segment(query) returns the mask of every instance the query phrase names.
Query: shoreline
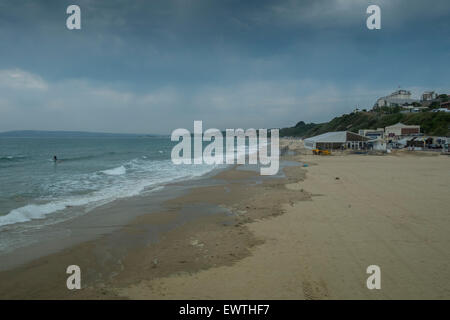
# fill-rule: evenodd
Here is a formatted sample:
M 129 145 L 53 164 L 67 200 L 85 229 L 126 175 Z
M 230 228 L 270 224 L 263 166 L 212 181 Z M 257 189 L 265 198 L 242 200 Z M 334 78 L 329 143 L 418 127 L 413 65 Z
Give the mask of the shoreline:
M 244 168 L 233 167 L 217 170 L 196 182 L 191 180 L 168 185 L 176 194 L 159 201 L 160 205 L 149 208 L 149 199 L 145 196 L 121 201 L 126 204 L 120 208 L 137 208 L 141 212 L 120 227 L 109 228 L 91 239 L 83 239 L 63 249 L 50 248 L 54 251 L 15 267 L 0 272 L 0 299 L 19 298 L 43 299 L 80 298 L 114 298 L 118 295 L 113 292 L 106 293 L 104 288 L 111 277 L 118 283 L 131 283 L 137 279 L 131 280 L 132 276 L 115 277 L 118 273 L 127 274 L 132 260 L 142 260 L 142 256 L 148 255 L 148 247 L 162 253 L 148 262 L 153 270 L 151 277 L 166 275 L 185 270 L 193 271 L 225 264 L 248 255 L 249 248 L 260 242 L 245 230 L 244 224 L 254 219 L 242 213 L 235 205 L 238 199 L 245 198 L 243 191 L 255 187 L 252 193 L 257 193 L 256 189 L 265 188 L 280 179 L 285 179 L 280 175 L 273 177 L 260 177 L 252 167 Z M 201 261 L 190 261 L 202 244 L 197 245 L 195 240 L 185 240 L 182 235 L 187 237 L 203 230 L 205 227 L 217 239 L 224 238 L 226 228 L 232 230 L 233 238 L 243 240 L 231 245 L 226 243 L 227 239 L 210 252 L 217 251 Z M 83 283 L 89 287 L 76 292 L 65 289 L 65 268 L 77 261 L 82 270 L 90 270 L 83 273 Z M 32 247 L 17 251 L 17 256 L 34 252 Z M 104 213 L 110 213 L 118 203 L 104 207 Z M 52 275 L 33 280 L 33 274 Z M 93 219 L 94 223 L 98 222 L 99 218 L 110 219 L 104 214 Z M 187 242 L 178 247 L 184 250 L 177 250 L 175 246 L 168 244 Z M 286 162 L 287 168 L 293 168 L 291 162 Z M 89 221 L 89 213 L 83 218 Z M 221 255 L 222 250 L 231 252 Z M 39 286 L 40 290 L 29 290 Z M 87 230 L 78 236 L 86 235 Z M 184 256 L 187 251 L 187 258 L 179 258 Z M 140 268 L 146 268 L 141 262 Z M 26 282 L 25 287 L 19 284 Z
M 1 251 L 0 256 L 2 263 L 0 267 L 0 271 L 8 270 L 30 262 L 34 260 L 63 250 L 84 242 L 97 239 L 104 235 L 115 231 L 125 226 L 135 218 L 143 214 L 162 210 L 163 203 L 169 199 L 174 198 L 186 192 L 191 188 L 200 185 L 217 183 L 212 178 L 226 168 L 214 168 L 203 175 L 187 179 L 176 180 L 134 196 L 121 198 L 106 203 L 87 211 L 82 207 L 72 208 L 67 208 L 60 213 L 62 217 L 53 218 L 56 222 L 48 223 L 37 220 L 26 222 L 28 226 L 25 230 L 19 225 L 2 226 L 6 232 L 2 235 L 6 241 L 8 237 L 15 237 L 16 241 L 23 237 L 33 240 L 28 244 L 16 246 L 12 251 Z
M 221 182 L 194 186 L 186 192 L 164 202 L 162 210 L 138 216 L 123 227 L 96 240 L 88 241 L 6 272 L 0 272 L 0 299 L 283 299 L 448 299 L 450 295 L 450 256 L 448 249 L 450 220 L 445 192 L 450 186 L 448 157 L 405 153 L 380 156 L 343 154 L 329 157 L 307 155 L 297 141 L 281 140 L 289 150 L 283 157 L 282 175 L 264 179 L 254 170 L 237 166 L 218 173 L 208 181 Z M 78 264 L 82 271 L 82 290 L 67 291 L 65 268 L 71 264 Z M 367 265 L 379 264 L 382 271 L 382 290 L 369 290 L 365 287 Z M 157 239 L 149 240 L 149 235 L 159 228 Z M 294 166 L 292 161 L 308 163 L 309 167 Z

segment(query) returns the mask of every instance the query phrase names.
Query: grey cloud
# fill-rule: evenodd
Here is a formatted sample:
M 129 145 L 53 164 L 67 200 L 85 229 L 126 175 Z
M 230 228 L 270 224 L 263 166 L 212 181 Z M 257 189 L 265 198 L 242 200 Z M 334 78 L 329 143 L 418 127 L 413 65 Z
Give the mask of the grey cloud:
M 203 119 L 212 127 L 272 127 L 290 125 L 298 120 L 323 121 L 359 106 L 370 107 L 378 95 L 385 95 L 399 86 L 413 89 L 419 95 L 422 88 L 450 91 L 449 69 L 450 49 L 450 3 L 446 0 L 437 0 L 432 3 L 416 0 L 340 0 L 214 1 L 210 0 L 144 1 L 95 0 L 51 1 L 3 0 L 0 4 L 0 41 L 3 45 L 0 55 L 0 131 L 12 129 L 57 129 L 168 133 L 172 127 L 190 126 L 192 120 Z M 82 30 L 72 32 L 65 29 L 66 7 L 74 2 L 82 7 Z M 365 28 L 366 8 L 370 4 L 379 4 L 382 9 L 382 30 L 373 33 Z M 18 79 L 11 79 L 11 70 L 19 72 Z
M 23 123 L 23 128 L 65 130 L 81 130 L 113 132 L 120 128 L 122 132 L 157 133 L 166 134 L 179 127 L 191 127 L 194 120 L 203 120 L 206 126 L 222 129 L 238 127 L 249 128 L 280 127 L 295 119 L 314 119 L 325 120 L 324 115 L 328 116 L 351 111 L 355 104 L 373 104 L 373 97 L 381 94 L 385 91 L 374 92 L 362 87 L 352 88 L 358 94 L 348 97 L 345 89 L 330 84 L 326 85 L 313 81 L 287 82 L 273 82 L 269 81 L 237 83 L 229 86 L 205 86 L 190 90 L 174 87 L 164 87 L 142 94 L 112 88 L 80 80 L 55 83 L 46 82 L 40 77 L 21 70 L 13 71 L 30 79 L 41 79 L 45 86 L 34 87 L 22 82 L 12 90 L 0 76 L 0 110 L 4 116 L 0 120 L 0 127 L 7 129 L 14 129 L 13 123 Z M 3 78 L 10 77 L 6 71 L 0 71 Z M 31 100 L 26 104 L 22 97 L 26 97 Z

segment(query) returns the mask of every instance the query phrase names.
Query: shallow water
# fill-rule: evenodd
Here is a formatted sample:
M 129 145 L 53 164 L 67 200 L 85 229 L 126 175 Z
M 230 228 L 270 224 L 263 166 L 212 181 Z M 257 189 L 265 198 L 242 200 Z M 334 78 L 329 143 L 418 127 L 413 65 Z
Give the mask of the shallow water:
M 167 137 L 137 137 L 111 138 L 0 138 L 0 227 L 35 220 L 43 220 L 47 223 L 52 219 L 60 218 L 55 213 L 74 207 L 82 207 L 83 211 L 122 198 L 138 195 L 146 191 L 150 191 L 172 181 L 200 176 L 215 167 L 204 165 L 194 165 L 174 166 L 169 158 L 174 143 Z M 56 164 L 52 159 L 54 154 L 59 158 Z

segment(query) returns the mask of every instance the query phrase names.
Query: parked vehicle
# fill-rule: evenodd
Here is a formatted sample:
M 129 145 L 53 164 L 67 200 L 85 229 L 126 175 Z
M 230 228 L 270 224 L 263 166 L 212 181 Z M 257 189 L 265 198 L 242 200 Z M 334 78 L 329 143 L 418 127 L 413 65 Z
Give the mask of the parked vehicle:
M 314 155 L 331 155 L 331 152 L 327 150 L 313 149 L 315 150 L 312 150 Z

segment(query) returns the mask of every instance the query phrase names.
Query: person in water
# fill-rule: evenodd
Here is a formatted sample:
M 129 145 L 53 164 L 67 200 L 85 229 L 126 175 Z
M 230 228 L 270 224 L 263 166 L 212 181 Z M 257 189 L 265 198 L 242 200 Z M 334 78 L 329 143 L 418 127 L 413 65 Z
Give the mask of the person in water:
M 58 162 L 56 161 L 58 160 L 56 155 L 55 154 L 53 158 L 54 162 Z

